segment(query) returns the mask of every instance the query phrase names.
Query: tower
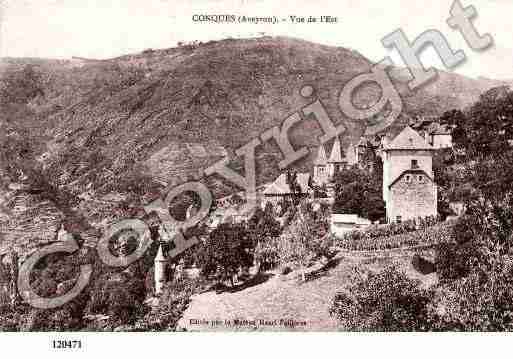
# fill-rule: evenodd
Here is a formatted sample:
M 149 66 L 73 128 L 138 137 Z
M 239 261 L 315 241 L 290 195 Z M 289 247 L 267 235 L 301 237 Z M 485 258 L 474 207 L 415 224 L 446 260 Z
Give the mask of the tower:
M 365 155 L 367 151 L 367 140 L 363 137 L 362 136 L 356 147 L 356 163 L 361 164 L 365 159 Z
M 324 184 L 328 182 L 328 174 L 327 165 L 328 165 L 325 151 L 322 143 L 319 147 L 317 157 L 314 163 L 314 182 L 318 185 Z
M 156 297 L 161 294 L 163 290 L 164 285 L 166 281 L 166 260 L 164 256 L 161 243 L 159 246 L 158 251 L 154 261 L 154 270 L 155 292 Z
M 327 162 L 328 176 L 331 179 L 345 166 L 345 161 L 342 157 L 340 142 L 338 137 L 336 137 L 332 149 L 331 154 Z
M 415 131 L 409 127 L 406 128 L 390 142 L 383 145 L 382 153 L 383 165 L 383 199 L 386 205 L 387 222 L 399 222 L 407 219 L 437 215 L 437 189 L 434 179 L 434 175 L 432 167 L 432 160 L 434 148 L 430 145 Z

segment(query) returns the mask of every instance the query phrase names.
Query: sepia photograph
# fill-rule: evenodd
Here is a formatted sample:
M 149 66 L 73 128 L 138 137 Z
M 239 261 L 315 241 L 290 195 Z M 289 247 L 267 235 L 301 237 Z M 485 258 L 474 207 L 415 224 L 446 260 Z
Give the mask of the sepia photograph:
M 292 335 L 292 343 L 309 340 L 298 333 L 322 333 L 332 341 L 357 339 L 347 333 L 369 334 L 361 338 L 370 344 L 406 332 L 420 342 L 429 336 L 473 332 L 471 341 L 484 333 L 513 331 L 513 46 L 511 18 L 512 0 L 361 1 L 181 0 L 0 0 L 0 335 L 0 345 L 16 338 L 22 346 L 31 341 L 28 333 L 46 333 L 44 350 L 75 353 L 87 347 L 87 335 L 110 332 L 128 345 L 142 343 L 146 333 L 183 333 L 159 338 L 169 344 L 193 332 L 215 334 Z M 245 337 L 252 347 L 264 339 Z

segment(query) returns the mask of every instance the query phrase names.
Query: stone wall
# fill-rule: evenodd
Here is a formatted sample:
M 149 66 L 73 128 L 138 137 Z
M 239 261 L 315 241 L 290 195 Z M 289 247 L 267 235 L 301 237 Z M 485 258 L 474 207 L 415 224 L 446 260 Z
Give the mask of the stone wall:
M 413 218 L 432 216 L 437 216 L 437 192 L 436 185 L 426 175 L 422 175 L 423 181 L 419 181 L 418 174 L 405 174 L 393 185 L 390 191 L 390 197 L 387 203 L 387 220 L 390 222 L 397 220 L 397 216 L 401 216 L 402 221 Z M 410 182 L 407 181 L 407 176 L 410 176 Z
M 422 150 L 391 150 L 384 155 L 383 172 L 383 198 L 386 203 L 389 199 L 389 185 L 405 171 L 411 169 L 411 161 L 417 159 L 418 169 L 425 171 L 428 175 L 433 176 L 432 165 L 432 151 Z

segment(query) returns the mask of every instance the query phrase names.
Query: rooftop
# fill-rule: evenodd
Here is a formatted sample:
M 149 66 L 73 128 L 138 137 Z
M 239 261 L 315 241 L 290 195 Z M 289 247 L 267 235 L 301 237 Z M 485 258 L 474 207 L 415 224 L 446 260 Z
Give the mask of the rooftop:
M 292 193 L 290 187 L 287 183 L 286 177 L 286 173 L 282 173 L 278 178 L 263 191 L 264 195 L 279 194 L 287 194 Z M 301 193 L 307 193 L 309 189 L 308 181 L 309 183 L 310 173 L 298 173 L 297 177 L 297 181 L 301 189 Z
M 333 163 L 340 163 L 344 161 L 343 156 L 342 158 L 341 147 L 340 142 L 338 137 L 336 137 L 336 138 L 333 145 L 331 154 L 329 160 L 328 158 L 328 162 Z
M 322 143 L 319 147 L 317 156 L 314 162 L 314 165 L 326 165 L 327 163 L 327 157 L 323 146 Z
M 411 127 L 407 126 L 389 143 L 384 145 L 384 151 L 391 150 L 436 150 L 431 145 L 426 142 L 424 138 L 423 138 L 414 130 Z

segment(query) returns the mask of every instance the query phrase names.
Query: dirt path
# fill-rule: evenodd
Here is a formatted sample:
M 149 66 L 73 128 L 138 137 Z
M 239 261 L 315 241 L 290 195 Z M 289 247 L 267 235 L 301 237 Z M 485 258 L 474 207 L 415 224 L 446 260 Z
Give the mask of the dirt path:
M 328 311 L 331 299 L 335 293 L 336 286 L 329 284 L 331 278 L 327 277 L 317 279 L 314 287 L 311 283 L 300 284 L 291 276 L 274 275 L 265 282 L 233 293 L 225 292 L 217 294 L 214 290 L 194 296 L 179 325 L 189 331 L 264 330 L 276 331 L 283 330 L 336 330 L 336 324 L 329 316 Z M 295 329 L 284 323 L 291 320 L 298 322 Z M 194 320 L 203 321 L 195 324 Z M 242 321 L 237 324 L 234 320 Z M 263 319 L 266 323 L 259 322 Z M 230 324 L 225 323 L 228 319 Z
M 299 283 L 296 279 L 298 274 L 294 272 L 286 276 L 275 273 L 266 278 L 261 279 L 260 283 L 235 291 L 218 293 L 211 291 L 193 296 L 190 304 L 178 326 L 189 331 L 291 331 L 337 331 L 337 323 L 329 314 L 329 308 L 335 293 L 349 283 L 353 266 L 375 271 L 394 262 L 408 272 L 412 272 L 409 256 L 389 256 L 369 258 L 364 256 L 350 256 L 341 253 L 333 267 L 325 272 L 319 273 L 317 277 L 305 283 Z M 294 327 L 290 326 L 290 319 L 296 322 Z

